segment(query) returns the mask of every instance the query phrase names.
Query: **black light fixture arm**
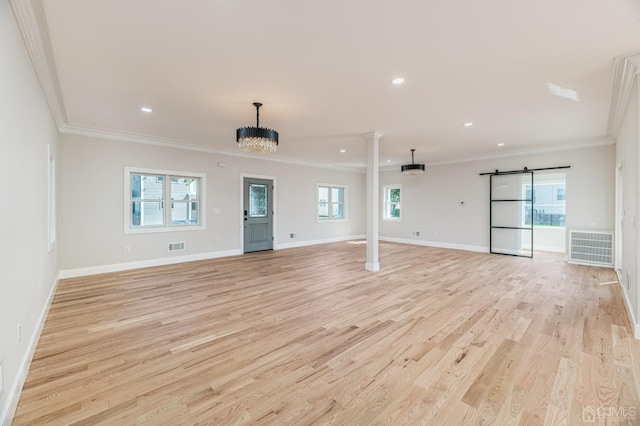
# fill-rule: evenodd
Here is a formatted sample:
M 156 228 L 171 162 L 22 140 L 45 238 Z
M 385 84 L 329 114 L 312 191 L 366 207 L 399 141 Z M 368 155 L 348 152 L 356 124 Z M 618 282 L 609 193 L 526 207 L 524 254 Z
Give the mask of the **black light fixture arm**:
M 253 103 L 253 104 L 256 108 L 256 127 L 259 128 L 259 109 L 262 105 L 262 103 L 256 102 Z
M 414 155 L 415 149 L 411 149 L 412 157 L 412 164 L 416 164 L 414 162 Z

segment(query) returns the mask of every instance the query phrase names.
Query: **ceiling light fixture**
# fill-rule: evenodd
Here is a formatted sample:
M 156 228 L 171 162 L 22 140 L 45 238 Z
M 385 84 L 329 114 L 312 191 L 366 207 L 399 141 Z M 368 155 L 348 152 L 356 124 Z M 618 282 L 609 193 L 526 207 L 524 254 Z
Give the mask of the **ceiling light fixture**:
M 150 113 L 153 111 L 151 108 L 147 107 L 142 107 L 139 109 L 143 112 Z
M 415 149 L 411 149 L 412 160 L 411 164 L 402 165 L 401 170 L 402 174 L 410 176 L 415 176 L 423 174 L 425 171 L 425 164 L 414 164 L 414 153 Z
M 340 149 L 340 153 L 346 153 L 346 149 Z
M 473 126 L 473 122 L 466 122 L 462 125 L 465 127 L 469 127 Z
M 502 143 L 498 143 L 497 145 L 498 147 L 502 147 L 506 144 Z
M 404 83 L 405 81 L 406 80 L 402 77 L 397 77 L 391 80 L 392 84 L 396 85 L 400 85 Z
M 238 128 L 236 132 L 237 136 L 237 140 L 239 148 L 247 152 L 266 154 L 275 152 L 278 144 L 278 132 L 274 130 L 266 128 L 261 128 L 259 125 L 259 108 L 263 105 L 257 101 L 252 104 L 256 107 L 256 127 L 246 127 Z

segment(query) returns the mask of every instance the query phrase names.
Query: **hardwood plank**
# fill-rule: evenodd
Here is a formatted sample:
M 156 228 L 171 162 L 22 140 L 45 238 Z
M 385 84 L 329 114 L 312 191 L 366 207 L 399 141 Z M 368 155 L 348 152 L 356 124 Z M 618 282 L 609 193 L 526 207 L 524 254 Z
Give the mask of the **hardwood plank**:
M 398 425 L 403 424 L 494 424 L 499 425 L 580 424 L 585 407 L 599 407 L 624 416 L 614 419 L 623 424 L 640 424 L 640 417 L 631 417 L 633 407 L 640 414 L 640 342 L 633 339 L 619 286 L 597 284 L 615 279 L 612 270 L 567 264 L 560 255 L 540 253 L 532 259 L 387 243 L 380 244 L 382 270 L 374 274 L 363 270 L 365 244 L 348 242 L 292 249 L 62 280 L 59 284 L 21 396 L 13 424 L 338 424 Z

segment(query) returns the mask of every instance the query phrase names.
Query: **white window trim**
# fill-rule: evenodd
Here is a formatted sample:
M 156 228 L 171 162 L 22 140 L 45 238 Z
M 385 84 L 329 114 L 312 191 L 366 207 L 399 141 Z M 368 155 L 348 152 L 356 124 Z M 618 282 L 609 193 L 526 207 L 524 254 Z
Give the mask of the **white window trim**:
M 206 230 L 206 174 L 202 173 L 170 170 L 142 168 L 134 167 L 124 167 L 124 234 L 138 234 L 186 231 Z M 200 224 L 196 225 L 173 225 L 167 224 L 159 226 L 142 227 L 138 228 L 131 227 L 131 179 L 130 177 L 132 173 L 139 174 L 166 175 L 199 178 L 201 183 L 200 190 L 201 200 L 199 200 L 200 208 L 199 214 L 200 218 Z
M 315 196 L 316 212 L 316 223 L 329 223 L 344 222 L 348 221 L 348 186 L 343 184 L 317 183 L 316 188 Z M 318 196 L 318 192 L 320 187 L 338 188 L 342 188 L 344 192 L 344 203 L 343 201 L 344 209 L 344 218 L 334 218 L 320 219 L 319 216 L 320 211 Z
M 404 194 L 402 188 L 402 184 L 392 184 L 383 186 L 382 201 L 383 199 L 382 206 L 382 213 L 381 217 L 383 222 L 402 222 L 403 208 L 403 202 Z M 387 195 L 387 189 L 395 189 L 400 189 L 400 217 L 396 218 L 386 217 Z

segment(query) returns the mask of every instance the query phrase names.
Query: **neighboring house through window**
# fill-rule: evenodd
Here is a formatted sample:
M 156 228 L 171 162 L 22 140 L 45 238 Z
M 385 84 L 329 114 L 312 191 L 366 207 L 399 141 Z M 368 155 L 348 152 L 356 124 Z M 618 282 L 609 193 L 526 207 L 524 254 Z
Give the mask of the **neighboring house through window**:
M 342 185 L 322 184 L 317 184 L 317 200 L 318 204 L 317 217 L 318 221 L 327 221 L 346 220 L 347 202 L 347 187 Z
M 527 201 L 524 211 L 524 225 L 531 225 L 532 221 L 534 226 L 564 227 L 566 223 L 566 183 L 563 179 L 558 181 L 534 183 L 533 189 L 530 185 L 523 185 L 524 195 L 527 199 L 533 199 L 533 211 L 531 215 L 531 202 Z
M 125 233 L 155 232 L 172 231 L 188 228 L 204 228 L 204 216 L 200 213 L 205 211 L 203 198 L 205 181 L 205 174 L 145 169 L 125 168 Z

